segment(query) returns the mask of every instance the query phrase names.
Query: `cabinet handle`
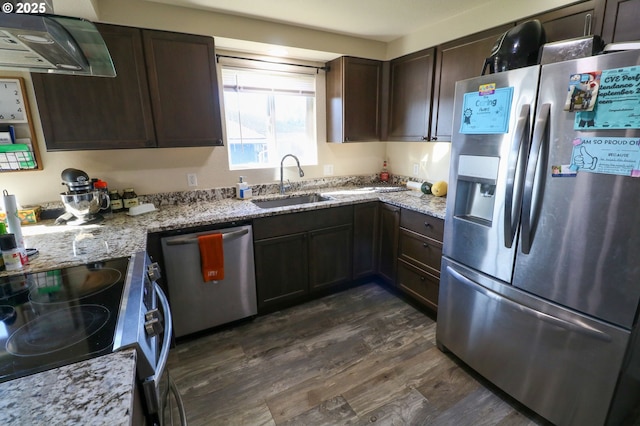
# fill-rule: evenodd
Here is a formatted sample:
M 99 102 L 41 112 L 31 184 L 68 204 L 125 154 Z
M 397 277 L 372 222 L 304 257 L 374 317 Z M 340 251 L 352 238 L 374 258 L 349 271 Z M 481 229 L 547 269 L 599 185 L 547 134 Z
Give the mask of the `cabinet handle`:
M 583 34 L 585 36 L 591 35 L 592 27 L 592 16 L 589 12 L 589 14 L 585 15 L 585 21 L 584 25 Z
M 437 136 L 432 137 L 430 140 L 433 141 L 437 141 L 438 140 Z
M 429 138 L 427 136 L 423 136 L 421 139 L 423 141 L 429 141 Z
M 420 276 L 420 280 L 423 281 L 427 280 L 426 279 L 424 276 Z
M 430 247 L 429 246 L 429 244 L 425 243 L 423 243 L 423 247 L 426 248 Z
M 425 222 L 424 225 L 426 228 L 431 228 L 432 226 L 429 222 Z

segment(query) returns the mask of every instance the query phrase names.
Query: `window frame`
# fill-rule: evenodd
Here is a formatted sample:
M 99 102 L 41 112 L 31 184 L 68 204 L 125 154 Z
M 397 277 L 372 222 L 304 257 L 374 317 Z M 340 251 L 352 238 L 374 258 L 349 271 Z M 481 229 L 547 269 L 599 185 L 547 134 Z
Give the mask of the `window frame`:
M 270 73 L 276 73 L 313 76 L 315 81 L 315 96 L 310 100 L 314 103 L 312 108 L 307 107 L 307 113 L 315 114 L 313 128 L 310 132 L 309 147 L 313 149 L 313 154 L 300 159 L 303 166 L 317 166 L 319 162 L 320 151 L 319 142 L 324 134 L 325 112 L 325 81 L 324 72 L 318 71 L 324 64 L 311 63 L 298 61 L 302 68 L 293 64 L 275 63 L 270 61 L 264 62 L 259 59 L 255 62 L 253 58 L 225 57 L 218 57 L 219 76 L 222 96 L 220 101 L 223 105 L 224 117 L 223 123 L 227 149 L 227 158 L 229 170 L 261 170 L 279 167 L 279 158 L 273 159 L 268 163 L 255 163 L 233 164 L 231 160 L 232 144 L 228 136 L 227 121 L 227 110 L 224 106 L 228 89 L 223 83 L 223 69 L 227 68 Z

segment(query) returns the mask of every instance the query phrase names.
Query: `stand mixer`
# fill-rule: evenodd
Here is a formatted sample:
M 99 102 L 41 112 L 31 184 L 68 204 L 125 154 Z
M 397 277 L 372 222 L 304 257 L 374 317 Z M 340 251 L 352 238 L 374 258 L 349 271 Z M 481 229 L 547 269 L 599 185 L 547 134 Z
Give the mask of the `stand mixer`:
M 68 191 L 60 194 L 61 198 L 67 212 L 56 219 L 56 224 L 66 223 L 72 225 L 80 225 L 100 222 L 105 218 L 98 212 L 108 208 L 110 203 L 108 195 L 104 192 L 94 189 L 91 180 L 85 171 L 69 168 L 61 172 L 62 184 L 68 186 Z

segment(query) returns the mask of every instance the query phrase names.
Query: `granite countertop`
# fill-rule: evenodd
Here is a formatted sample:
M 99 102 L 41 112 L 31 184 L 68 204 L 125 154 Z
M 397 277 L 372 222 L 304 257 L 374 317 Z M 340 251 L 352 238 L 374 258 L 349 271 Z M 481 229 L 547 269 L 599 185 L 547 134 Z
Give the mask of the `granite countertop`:
M 287 193 L 284 197 L 303 193 L 318 192 L 332 199 L 328 201 L 284 207 L 264 209 L 258 207 L 249 200 L 226 198 L 218 200 L 194 200 L 190 202 L 164 205 L 157 203 L 158 210 L 137 216 L 122 214 L 110 214 L 102 224 L 80 226 L 56 225 L 50 220 L 23 227 L 23 233 L 27 247 L 40 250 L 21 271 L 0 271 L 0 277 L 32 273 L 132 255 L 146 249 L 147 234 L 162 231 L 277 215 L 285 213 L 335 207 L 379 200 L 394 205 L 444 219 L 446 199 L 418 193 L 414 191 L 382 192 L 375 188 L 357 188 L 349 187 Z M 135 351 L 119 352 L 0 384 L 0 424 L 104 424 L 117 425 L 130 424 L 135 372 Z M 74 240 L 89 247 L 88 254 L 74 254 Z M 283 196 L 265 195 L 253 199 L 271 199 Z
M 128 257 L 139 251 L 146 250 L 147 234 L 156 232 L 242 220 L 247 220 L 286 213 L 334 207 L 378 200 L 397 206 L 417 211 L 443 219 L 445 214 L 446 198 L 441 198 L 430 195 L 421 195 L 415 191 L 379 192 L 374 188 L 332 188 L 315 191 L 332 198 L 332 200 L 314 203 L 266 209 L 260 208 L 248 200 L 240 200 L 229 198 L 213 201 L 195 201 L 188 203 L 161 205 L 155 211 L 136 216 L 130 216 L 123 213 L 111 214 L 101 224 L 80 226 L 64 225 L 54 225 L 53 220 L 45 221 L 32 225 L 23 226 L 22 230 L 27 248 L 37 248 L 39 252 L 21 271 L 0 271 L 0 277 L 4 276 L 38 272 L 120 257 Z M 90 247 L 86 255 L 74 253 L 74 239 L 77 245 L 84 244 Z M 271 199 L 283 196 L 265 195 L 253 199 Z M 310 191 L 289 192 L 285 197 L 310 192 Z
M 136 353 L 133 349 L 106 355 L 0 384 L 0 425 L 60 425 L 64 424 L 101 425 L 131 425 L 134 397 Z

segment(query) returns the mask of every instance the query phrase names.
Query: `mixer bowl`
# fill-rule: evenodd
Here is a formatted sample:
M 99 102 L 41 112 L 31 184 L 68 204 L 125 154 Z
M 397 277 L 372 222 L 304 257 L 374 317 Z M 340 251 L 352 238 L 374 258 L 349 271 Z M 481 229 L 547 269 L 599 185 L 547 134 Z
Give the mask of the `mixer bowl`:
M 88 191 L 90 192 L 78 193 L 60 193 L 62 201 L 66 209 L 66 211 L 78 218 L 87 218 L 91 217 L 100 211 L 100 209 L 104 207 L 100 191 Z

